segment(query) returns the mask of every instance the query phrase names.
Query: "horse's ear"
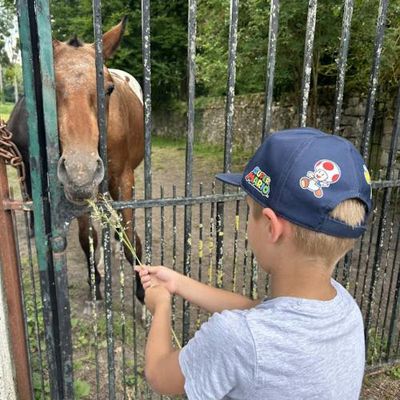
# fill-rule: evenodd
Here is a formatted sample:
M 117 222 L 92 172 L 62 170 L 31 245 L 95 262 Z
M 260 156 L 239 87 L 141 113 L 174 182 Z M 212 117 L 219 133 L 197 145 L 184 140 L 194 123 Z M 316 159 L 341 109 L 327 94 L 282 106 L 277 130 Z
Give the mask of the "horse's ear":
M 60 46 L 61 42 L 59 40 L 55 39 L 53 39 L 52 42 L 53 49 L 55 49 Z
M 124 33 L 127 20 L 127 16 L 124 16 L 120 23 L 107 32 L 103 36 L 103 56 L 105 60 L 106 60 L 112 57 L 117 49 L 121 41 L 122 37 Z

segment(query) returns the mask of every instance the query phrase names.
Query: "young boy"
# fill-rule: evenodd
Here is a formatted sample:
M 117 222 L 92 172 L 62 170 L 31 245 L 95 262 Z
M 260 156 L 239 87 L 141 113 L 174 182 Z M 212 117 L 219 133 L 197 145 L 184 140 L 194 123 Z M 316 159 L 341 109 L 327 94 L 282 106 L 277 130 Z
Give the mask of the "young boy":
M 336 263 L 353 247 L 355 240 L 365 231 L 367 216 L 371 208 L 371 190 L 369 174 L 360 155 L 351 143 L 339 137 L 325 134 L 315 129 L 300 128 L 274 133 L 264 142 L 247 165 L 243 174 L 220 174 L 216 177 L 226 183 L 242 187 L 247 194 L 247 202 L 249 206 L 248 239 L 260 267 L 270 274 L 271 297 L 262 301 L 253 301 L 243 296 L 207 286 L 164 267 L 150 267 L 138 268 L 145 291 L 145 301 L 153 316 L 145 353 L 145 371 L 147 379 L 154 390 L 162 394 L 181 394 L 185 392 L 190 400 L 245 399 L 325 399 L 350 400 L 359 398 L 363 376 L 365 359 L 364 348 L 363 321 L 359 308 L 349 293 L 331 277 Z M 171 344 L 171 294 L 176 294 L 214 314 L 181 350 L 174 350 Z

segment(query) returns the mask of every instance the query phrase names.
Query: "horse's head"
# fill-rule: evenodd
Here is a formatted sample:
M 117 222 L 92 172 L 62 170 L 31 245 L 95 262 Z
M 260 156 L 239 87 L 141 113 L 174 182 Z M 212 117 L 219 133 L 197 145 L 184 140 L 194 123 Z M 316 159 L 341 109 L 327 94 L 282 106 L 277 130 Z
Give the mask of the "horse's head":
M 95 53 L 94 44 L 85 44 L 75 37 L 67 42 L 53 41 L 57 102 L 59 135 L 61 148 L 61 156 L 58 163 L 58 178 L 64 186 L 64 191 L 68 200 L 75 203 L 80 203 L 97 195 L 98 187 L 104 176 L 104 168 L 103 163 L 98 153 L 99 135 L 97 120 L 97 103 Z M 118 47 L 124 31 L 126 19 L 124 18 L 119 24 L 103 35 L 103 55 L 105 60 L 111 57 Z M 114 88 L 112 77 L 104 65 L 104 82 L 106 97 L 106 115 L 108 112 L 108 102 Z

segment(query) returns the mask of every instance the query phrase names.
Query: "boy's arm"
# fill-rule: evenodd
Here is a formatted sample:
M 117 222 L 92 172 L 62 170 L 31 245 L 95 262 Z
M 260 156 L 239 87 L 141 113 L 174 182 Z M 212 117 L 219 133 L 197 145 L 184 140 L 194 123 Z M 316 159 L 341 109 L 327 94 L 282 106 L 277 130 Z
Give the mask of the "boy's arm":
M 235 309 L 248 309 L 253 307 L 259 303 L 259 300 L 254 301 L 244 296 L 220 289 L 213 288 L 183 275 L 169 268 L 158 266 L 153 267 L 149 266 L 136 266 L 135 269 L 139 273 L 142 284 L 145 289 L 158 284 L 163 286 L 171 293 L 176 293 L 190 302 L 195 304 L 209 312 L 220 312 L 224 310 Z
M 190 302 L 197 305 L 202 308 L 211 313 L 218 312 L 222 312 L 223 310 L 238 309 L 248 309 L 253 307 L 260 303 L 260 300 L 252 300 L 244 296 L 221 289 L 214 288 L 183 275 L 179 274 L 177 281 L 176 293 Z
M 175 350 L 171 344 L 171 315 L 170 294 L 161 286 L 147 289 L 145 298 L 146 304 L 153 315 L 152 321 L 146 345 L 145 354 L 145 372 L 146 378 L 152 388 L 159 394 L 172 395 L 183 394 L 185 380 L 179 364 L 179 350 Z

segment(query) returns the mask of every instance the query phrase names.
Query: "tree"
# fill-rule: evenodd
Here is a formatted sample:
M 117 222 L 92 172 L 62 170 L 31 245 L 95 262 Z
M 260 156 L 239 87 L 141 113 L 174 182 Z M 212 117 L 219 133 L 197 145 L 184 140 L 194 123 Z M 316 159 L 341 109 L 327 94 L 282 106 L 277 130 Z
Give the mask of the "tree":
M 174 0 L 168 1 L 158 0 L 151 2 L 151 52 L 152 74 L 152 96 L 155 103 L 166 102 L 174 98 L 182 98 L 185 94 L 186 74 L 187 40 L 186 28 L 187 20 L 187 0 Z M 118 22 L 124 15 L 128 16 L 127 30 L 120 47 L 114 58 L 108 62 L 109 66 L 126 70 L 141 81 L 143 76 L 141 39 L 141 17 L 140 2 L 131 0 L 127 3 L 120 0 L 110 0 L 102 4 L 103 28 L 104 32 Z M 68 2 L 64 0 L 51 0 L 51 9 L 54 36 L 61 40 L 65 40 L 77 33 L 86 42 L 93 42 L 92 9 L 92 0 L 72 0 Z
M 6 51 L 6 41 L 9 36 L 9 33 L 12 26 L 12 11 L 9 6 L 10 5 L 5 4 L 3 0 L 0 0 L 0 102 L 4 102 L 5 99 L 4 94 L 4 74 L 5 68 L 10 65 L 10 61 Z

